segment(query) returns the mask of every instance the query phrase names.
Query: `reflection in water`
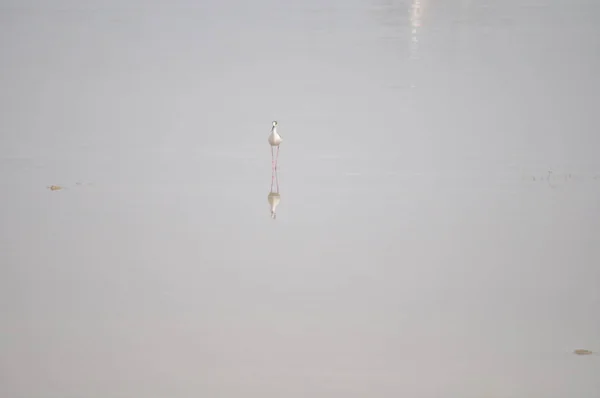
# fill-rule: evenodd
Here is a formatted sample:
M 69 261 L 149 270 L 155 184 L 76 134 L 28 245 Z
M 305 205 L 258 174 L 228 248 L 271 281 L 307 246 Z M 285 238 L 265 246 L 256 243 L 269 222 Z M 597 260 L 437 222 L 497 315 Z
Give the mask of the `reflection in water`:
M 276 167 L 272 167 L 272 176 L 271 183 L 270 192 L 268 196 L 268 200 L 270 207 L 271 218 L 276 220 L 276 208 L 280 201 L 280 197 L 278 179 L 277 171 Z
M 408 60 L 411 65 L 409 72 L 410 76 L 410 88 L 414 90 L 417 86 L 417 78 L 419 69 L 418 65 L 419 55 L 419 32 L 422 24 L 423 0 L 413 0 L 409 9 L 409 20 L 410 24 L 409 29 L 410 33 L 409 52 Z M 415 98 L 411 97 L 411 103 Z
M 406 77 L 407 81 L 403 81 L 400 86 L 413 89 L 417 87 L 417 78 L 421 72 L 418 63 L 420 56 L 420 50 L 421 28 L 423 24 L 423 18 L 425 10 L 428 5 L 427 0 L 412 0 L 408 1 L 396 0 L 376 0 L 374 3 L 374 9 L 377 14 L 380 23 L 387 34 L 383 35 L 382 39 L 387 41 L 391 36 L 393 43 L 402 46 L 402 52 L 401 67 L 406 71 L 401 74 Z
M 422 4 L 422 0 L 413 0 L 410 9 L 410 52 L 409 59 L 414 60 L 418 59 L 419 40 L 418 39 L 418 30 L 421 26 Z

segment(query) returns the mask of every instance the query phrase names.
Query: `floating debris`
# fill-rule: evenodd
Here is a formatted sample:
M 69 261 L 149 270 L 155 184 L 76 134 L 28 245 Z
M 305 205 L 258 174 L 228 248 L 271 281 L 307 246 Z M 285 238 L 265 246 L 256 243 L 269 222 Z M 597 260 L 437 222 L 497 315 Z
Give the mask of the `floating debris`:
M 584 349 L 576 349 L 575 351 L 574 349 L 574 354 L 579 355 L 592 355 L 593 353 L 592 351 Z
M 47 189 L 54 191 L 69 189 L 73 188 L 74 186 L 76 187 L 81 187 L 91 185 L 93 185 L 93 183 L 78 181 L 76 181 L 73 187 L 72 185 L 66 186 L 53 185 L 47 186 Z

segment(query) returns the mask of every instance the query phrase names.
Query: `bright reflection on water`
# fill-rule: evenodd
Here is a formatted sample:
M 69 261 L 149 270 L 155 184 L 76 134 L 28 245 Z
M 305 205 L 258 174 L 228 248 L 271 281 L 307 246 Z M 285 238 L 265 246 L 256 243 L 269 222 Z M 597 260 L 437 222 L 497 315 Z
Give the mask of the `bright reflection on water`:
M 279 183 L 277 169 L 273 167 L 272 172 L 271 181 L 271 185 L 268 197 L 268 202 L 270 206 L 270 213 L 272 219 L 276 219 L 276 210 L 281 200 L 281 196 L 279 190 Z
M 120 1 L 0 2 L 0 110 L 0 181 L 4 190 L 0 229 L 1 397 L 426 397 L 597 398 L 600 393 L 600 330 L 598 283 L 600 279 L 600 165 L 598 133 L 600 10 L 596 2 L 556 0 L 360 0 L 154 2 Z M 278 120 L 284 141 L 266 202 L 265 198 L 270 159 L 267 140 L 272 120 Z

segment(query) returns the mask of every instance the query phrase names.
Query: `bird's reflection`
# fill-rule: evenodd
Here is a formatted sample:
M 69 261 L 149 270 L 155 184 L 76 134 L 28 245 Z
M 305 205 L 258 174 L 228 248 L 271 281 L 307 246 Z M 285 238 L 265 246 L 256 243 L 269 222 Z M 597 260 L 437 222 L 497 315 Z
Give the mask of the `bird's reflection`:
M 278 178 L 277 170 L 276 166 L 272 168 L 271 184 L 270 191 L 268 197 L 268 202 L 270 206 L 270 210 L 271 218 L 275 220 L 276 218 L 276 209 L 280 202 L 280 198 Z

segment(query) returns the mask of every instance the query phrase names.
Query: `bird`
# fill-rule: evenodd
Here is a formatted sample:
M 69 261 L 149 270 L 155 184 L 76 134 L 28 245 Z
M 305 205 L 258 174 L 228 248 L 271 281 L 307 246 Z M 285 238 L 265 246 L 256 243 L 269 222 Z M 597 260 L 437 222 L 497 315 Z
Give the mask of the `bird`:
M 268 138 L 268 141 L 271 147 L 272 161 L 272 168 L 275 169 L 277 168 L 277 164 L 279 152 L 279 146 L 283 140 L 282 137 L 278 134 L 277 130 L 278 122 L 273 120 L 272 124 L 271 133 Z M 277 147 L 277 154 L 274 160 L 274 147 Z

